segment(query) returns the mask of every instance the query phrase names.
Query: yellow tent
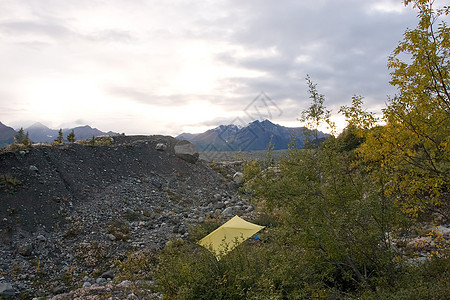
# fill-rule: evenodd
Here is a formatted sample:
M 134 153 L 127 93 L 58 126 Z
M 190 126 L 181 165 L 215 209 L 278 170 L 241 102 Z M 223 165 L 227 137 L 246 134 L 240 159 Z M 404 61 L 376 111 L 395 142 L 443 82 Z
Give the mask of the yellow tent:
M 265 226 L 260 226 L 246 221 L 237 216 L 236 216 L 231 219 L 215 230 L 199 241 L 198 244 L 204 247 L 209 250 L 215 255 L 218 260 L 223 256 L 247 239 L 257 232 L 261 230 Z

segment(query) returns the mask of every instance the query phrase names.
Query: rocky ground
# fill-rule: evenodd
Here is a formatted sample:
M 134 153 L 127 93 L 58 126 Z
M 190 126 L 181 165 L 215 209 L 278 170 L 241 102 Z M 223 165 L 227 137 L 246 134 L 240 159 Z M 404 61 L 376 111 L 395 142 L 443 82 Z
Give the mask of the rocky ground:
M 219 172 L 209 164 L 188 153 L 184 156 L 174 152 L 178 140 L 164 136 L 119 136 L 112 139 L 99 139 L 97 145 L 68 144 L 60 146 L 36 146 L 28 150 L 0 153 L 0 298 L 33 299 L 137 299 L 160 298 L 157 293 L 137 291 L 134 283 L 127 280 L 117 281 L 114 261 L 123 259 L 130 251 L 157 252 L 172 238 L 188 239 L 188 226 L 201 223 L 209 216 L 221 216 L 225 219 L 237 214 L 251 219 L 253 207 L 237 193 L 238 184 L 231 178 L 237 167 L 232 164 L 221 166 Z

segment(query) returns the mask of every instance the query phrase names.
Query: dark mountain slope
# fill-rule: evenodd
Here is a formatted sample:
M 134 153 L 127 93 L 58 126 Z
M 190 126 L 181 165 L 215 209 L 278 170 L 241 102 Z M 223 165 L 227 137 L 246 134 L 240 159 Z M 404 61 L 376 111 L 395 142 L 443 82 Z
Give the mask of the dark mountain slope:
M 2 147 L 12 143 L 14 141 L 14 137 L 18 134 L 17 133 L 13 128 L 7 126 L 0 122 L 0 147 Z
M 185 139 L 190 141 L 195 144 L 200 151 L 236 151 L 259 150 L 266 150 L 271 140 L 275 150 L 286 149 L 291 141 L 291 136 L 295 136 L 298 149 L 303 146 L 305 138 L 305 128 L 294 128 L 286 127 L 270 122 L 268 119 L 261 122 L 257 120 L 249 124 L 245 127 L 239 127 L 235 125 L 222 125 L 218 127 L 199 134 L 195 134 L 183 133 L 176 138 L 181 139 Z M 323 138 L 328 135 L 319 131 L 319 138 Z

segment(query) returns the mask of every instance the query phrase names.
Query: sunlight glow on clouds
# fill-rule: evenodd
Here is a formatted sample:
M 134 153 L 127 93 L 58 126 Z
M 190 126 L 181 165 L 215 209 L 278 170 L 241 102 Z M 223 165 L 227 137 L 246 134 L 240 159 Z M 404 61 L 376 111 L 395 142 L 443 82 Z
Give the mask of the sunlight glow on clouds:
M 272 1 L 184 1 L 66 0 L 27 1 L 2 0 L 0 7 L 0 121 L 6 124 L 28 124 L 36 120 L 53 127 L 79 125 L 80 119 L 99 129 L 130 133 L 176 135 L 184 131 L 197 132 L 243 116 L 245 107 L 262 91 L 269 95 L 282 111 L 271 121 L 281 124 L 297 124 L 297 116 L 310 102 L 304 78 L 308 73 L 326 98 L 325 104 L 336 114 L 339 106 L 350 104 L 352 94 L 360 94 L 367 98 L 367 107 L 382 108 L 387 96 L 395 91 L 389 86 L 389 72 L 386 67 L 386 59 L 401 38 L 405 29 L 415 25 L 415 12 L 395 0 L 371 1 L 334 0 L 308 1 L 288 0 L 281 5 Z
M 406 9 L 403 3 L 399 1 L 385 0 L 379 0 L 372 4 L 371 6 L 371 10 L 378 12 L 385 13 L 401 13 L 405 11 Z

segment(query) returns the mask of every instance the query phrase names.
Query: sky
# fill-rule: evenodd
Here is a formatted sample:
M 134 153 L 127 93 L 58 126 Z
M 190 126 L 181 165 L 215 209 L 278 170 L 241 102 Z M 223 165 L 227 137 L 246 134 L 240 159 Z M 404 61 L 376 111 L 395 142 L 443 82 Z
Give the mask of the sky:
M 0 0 L 0 122 L 15 128 L 26 127 L 38 121 L 52 128 L 67 128 L 88 124 L 101 130 L 130 134 L 161 134 L 175 136 L 183 132 L 197 133 L 224 124 L 244 125 L 257 119 L 269 119 L 275 123 L 293 127 L 302 126 L 298 119 L 311 102 L 305 77 L 309 75 L 320 93 L 325 95 L 325 102 L 340 130 L 346 125 L 338 114 L 339 106 L 350 105 L 352 95 L 364 96 L 366 110 L 379 113 L 396 89 L 389 85 L 390 74 L 386 66 L 388 57 L 402 38 L 406 29 L 417 25 L 416 11 L 403 5 L 402 0 L 283 0 L 279 1 L 259 0 L 174 0 Z

